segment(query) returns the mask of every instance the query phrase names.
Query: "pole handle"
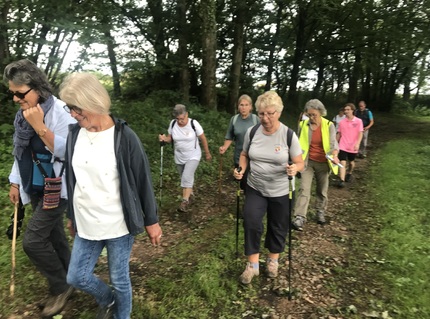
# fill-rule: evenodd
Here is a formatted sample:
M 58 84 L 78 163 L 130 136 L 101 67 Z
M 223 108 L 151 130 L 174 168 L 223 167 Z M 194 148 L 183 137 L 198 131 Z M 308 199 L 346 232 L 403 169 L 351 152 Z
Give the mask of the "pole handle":
M 290 160 L 289 159 L 288 164 L 289 166 L 293 164 L 294 163 Z M 288 174 L 288 179 L 291 180 L 292 180 L 293 177 L 289 175 Z

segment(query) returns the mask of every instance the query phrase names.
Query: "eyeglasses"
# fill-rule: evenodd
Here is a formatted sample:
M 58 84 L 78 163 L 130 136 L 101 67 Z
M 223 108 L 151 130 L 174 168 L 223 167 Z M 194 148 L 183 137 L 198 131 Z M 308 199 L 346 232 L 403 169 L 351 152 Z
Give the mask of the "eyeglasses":
M 307 113 L 308 117 L 317 117 L 318 115 L 319 114 L 313 113 Z
M 8 92 L 14 96 L 15 96 L 20 99 L 21 99 L 21 100 L 25 98 L 25 96 L 34 88 L 30 88 L 30 89 L 23 93 L 19 92 L 14 92 L 9 90 Z
M 258 113 L 258 117 L 261 119 L 263 119 L 266 115 L 269 118 L 273 118 L 276 112 L 277 114 L 277 111 L 276 111 L 272 112 L 262 112 Z
M 70 105 L 66 105 L 63 107 L 64 109 L 67 113 L 71 113 L 71 111 L 74 111 L 76 114 L 81 115 L 82 113 L 82 109 L 76 106 Z

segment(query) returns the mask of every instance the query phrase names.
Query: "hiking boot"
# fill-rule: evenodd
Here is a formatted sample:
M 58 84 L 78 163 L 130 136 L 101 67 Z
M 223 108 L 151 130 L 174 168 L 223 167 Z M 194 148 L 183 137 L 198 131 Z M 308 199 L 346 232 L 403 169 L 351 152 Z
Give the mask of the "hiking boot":
M 185 199 L 183 199 L 180 205 L 177 210 L 179 212 L 185 212 L 185 214 L 188 210 L 189 205 L 189 201 Z
M 254 276 L 259 276 L 259 269 L 254 269 L 251 264 L 251 263 L 248 262 L 246 266 L 246 267 L 245 271 L 241 274 L 240 278 L 240 282 L 243 284 L 250 284 Z
M 303 227 L 305 222 L 305 218 L 303 216 L 297 215 L 294 220 L 293 219 L 292 225 L 294 229 L 299 231 L 303 231 Z
M 324 224 L 326 223 L 325 214 L 323 211 L 318 211 L 317 214 L 317 223 L 320 224 Z
M 346 182 L 350 182 L 352 178 L 352 174 L 351 173 L 347 173 L 349 174 L 346 174 L 345 179 Z
M 99 307 L 99 311 L 98 311 L 96 319 L 109 319 L 113 318 L 114 307 L 115 305 L 115 301 L 112 302 L 112 303 L 108 305 L 103 307 Z
M 74 288 L 70 286 L 66 291 L 56 296 L 52 296 L 48 299 L 42 312 L 42 316 L 45 317 L 51 317 L 61 312 L 61 311 L 64 307 L 66 305 L 67 301 L 73 292 Z
M 278 262 L 273 260 L 274 259 L 268 258 L 267 261 L 267 276 L 270 278 L 276 278 L 278 275 Z
M 345 186 L 345 182 L 341 180 L 338 184 L 339 189 L 340 188 L 344 188 Z

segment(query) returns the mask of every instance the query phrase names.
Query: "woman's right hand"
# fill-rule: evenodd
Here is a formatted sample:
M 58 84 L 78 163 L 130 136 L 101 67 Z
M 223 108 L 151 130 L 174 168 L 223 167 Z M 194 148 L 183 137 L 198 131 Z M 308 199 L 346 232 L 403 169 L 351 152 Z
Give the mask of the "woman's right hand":
M 166 142 L 166 138 L 165 134 L 159 134 L 159 142 Z
M 219 147 L 219 152 L 221 155 L 225 153 L 227 149 L 226 147 L 222 146 Z
M 241 180 L 243 178 L 243 174 L 244 172 L 241 168 L 240 166 L 239 168 L 235 168 L 233 172 L 234 178 L 238 180 Z
M 73 223 L 71 219 L 68 219 L 67 222 L 67 226 L 66 226 L 69 231 L 70 235 L 73 237 L 75 237 L 75 231 Z
M 11 184 L 9 195 L 10 201 L 14 204 L 18 203 L 19 201 L 19 186 L 16 184 Z

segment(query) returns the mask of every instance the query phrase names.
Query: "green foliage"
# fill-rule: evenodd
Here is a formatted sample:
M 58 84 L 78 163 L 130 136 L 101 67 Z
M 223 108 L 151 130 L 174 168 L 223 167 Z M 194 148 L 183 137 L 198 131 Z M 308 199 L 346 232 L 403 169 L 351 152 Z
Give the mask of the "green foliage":
M 392 303 L 393 311 L 398 313 L 399 318 L 426 318 L 430 312 L 428 300 L 430 300 L 430 274 L 428 270 L 430 251 L 430 242 L 428 236 L 430 232 L 429 197 L 430 188 L 428 182 L 430 175 L 430 167 L 428 159 L 430 154 L 430 132 L 424 127 L 420 130 L 416 129 L 405 138 L 387 143 L 383 149 L 379 150 L 380 155 L 372 168 L 372 175 L 376 179 L 372 187 L 372 201 L 378 205 L 378 218 L 382 223 L 381 235 L 382 236 L 383 255 L 378 258 L 386 260 L 383 273 L 392 296 Z M 428 126 L 428 121 L 422 124 Z
M 212 230 L 209 234 L 205 234 L 198 229 L 194 230 L 192 236 L 188 236 L 174 247 L 175 254 L 168 254 L 154 262 L 159 271 L 146 282 L 145 290 L 150 297 L 142 302 L 138 301 L 135 313 L 146 318 L 212 318 L 235 318 L 232 314 L 243 308 L 245 304 L 235 303 L 239 298 L 239 287 L 236 280 L 231 280 L 230 274 L 237 271 L 235 263 L 228 262 L 231 253 L 234 249 L 234 233 L 224 233 L 225 224 L 231 222 L 226 215 L 219 218 L 209 221 L 208 228 Z M 205 245 L 210 252 L 209 254 L 189 253 L 196 250 L 201 245 Z M 169 268 L 162 267 L 169 264 Z
M 430 116 L 430 106 L 426 104 L 421 104 L 420 102 L 416 103 L 412 101 L 396 100 L 393 105 L 393 107 L 392 112 L 396 114 L 414 115 L 425 116 Z

